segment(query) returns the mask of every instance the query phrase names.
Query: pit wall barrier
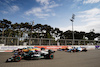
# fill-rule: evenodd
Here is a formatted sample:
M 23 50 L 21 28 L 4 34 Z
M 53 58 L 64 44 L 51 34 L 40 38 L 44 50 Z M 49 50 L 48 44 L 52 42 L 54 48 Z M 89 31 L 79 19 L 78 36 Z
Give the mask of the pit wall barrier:
M 43 48 L 47 49 L 51 49 L 57 51 L 57 49 L 62 48 L 60 49 L 64 49 L 68 47 L 86 47 L 87 50 L 94 50 L 95 48 L 95 46 L 93 45 L 71 45 L 67 46 L 0 46 L 0 52 L 12 52 L 14 50 L 18 50 L 16 49 L 21 48 L 34 47 Z

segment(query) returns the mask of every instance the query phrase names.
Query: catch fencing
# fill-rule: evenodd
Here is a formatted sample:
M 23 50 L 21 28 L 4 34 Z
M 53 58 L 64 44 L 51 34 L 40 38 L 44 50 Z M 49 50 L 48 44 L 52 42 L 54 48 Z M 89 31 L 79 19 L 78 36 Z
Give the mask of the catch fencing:
M 38 46 L 42 45 L 41 46 L 43 45 L 46 46 L 51 45 L 49 46 L 55 45 L 53 46 L 60 45 L 72 45 L 72 41 L 73 41 L 72 39 L 58 39 L 56 42 L 55 39 L 45 38 L 25 38 L 11 37 L 0 37 L 0 44 L 4 44 L 6 46 L 21 46 L 19 45 L 23 46 L 22 45 L 28 46 L 26 45 L 30 46 L 28 45 L 32 46 L 36 46 L 34 45 Z M 100 41 L 90 40 L 86 40 L 74 39 L 74 44 L 75 45 L 96 45 L 100 44 Z

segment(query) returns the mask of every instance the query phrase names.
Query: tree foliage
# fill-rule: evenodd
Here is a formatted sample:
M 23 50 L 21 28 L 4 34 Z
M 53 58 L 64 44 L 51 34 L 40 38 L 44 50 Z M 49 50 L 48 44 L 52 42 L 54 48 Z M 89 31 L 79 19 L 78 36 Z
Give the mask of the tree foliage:
M 12 22 L 6 19 L 2 19 L 4 20 L 0 20 L 0 36 L 11 37 L 22 37 L 24 33 L 27 33 L 29 38 L 32 34 L 33 39 L 34 38 L 53 38 L 60 37 L 60 39 L 72 39 L 73 38 L 72 34 L 73 32 L 70 30 L 68 30 L 64 32 L 62 31 L 58 28 L 54 28 L 49 25 L 45 24 L 46 25 L 38 24 L 37 24 L 33 26 L 28 22 L 23 23 L 25 22 L 17 23 L 17 22 L 13 24 L 12 23 Z M 97 37 L 100 36 L 100 33 L 96 33 L 92 32 L 87 33 L 83 31 L 78 32 L 80 31 L 74 31 L 74 34 L 75 39 L 84 39 L 84 37 L 88 37 L 89 40 L 95 40 L 93 39 Z

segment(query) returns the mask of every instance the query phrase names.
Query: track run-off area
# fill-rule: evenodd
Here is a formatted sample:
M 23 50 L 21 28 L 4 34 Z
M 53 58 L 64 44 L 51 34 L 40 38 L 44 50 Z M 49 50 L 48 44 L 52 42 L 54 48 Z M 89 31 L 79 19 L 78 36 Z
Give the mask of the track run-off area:
M 10 52 L 0 52 L 0 67 L 100 67 L 100 50 L 89 50 L 86 52 L 80 52 L 70 53 L 62 51 L 56 51 L 54 54 L 54 59 L 43 59 L 43 58 L 39 60 L 25 60 L 23 59 L 19 62 L 10 62 L 6 63 L 5 61 L 7 61 L 5 60 L 9 58 L 14 54 Z

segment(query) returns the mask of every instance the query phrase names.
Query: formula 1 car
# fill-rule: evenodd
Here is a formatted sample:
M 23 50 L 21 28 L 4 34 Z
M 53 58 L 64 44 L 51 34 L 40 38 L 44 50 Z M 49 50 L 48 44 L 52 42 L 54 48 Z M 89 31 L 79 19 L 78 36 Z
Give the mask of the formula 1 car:
M 73 49 L 67 49 L 67 52 L 79 52 L 79 50 L 75 48 L 71 48 Z
M 38 59 L 42 58 L 49 59 L 53 59 L 54 57 L 53 53 L 55 53 L 51 50 L 47 50 L 49 51 L 40 50 L 42 51 L 37 51 L 28 53 L 24 53 L 24 59 Z
M 87 49 L 85 47 L 81 47 L 82 49 L 81 53 L 82 52 L 87 52 Z
M 76 47 L 78 48 L 73 47 L 72 49 L 66 49 L 66 52 L 86 52 L 88 50 L 84 47 Z
M 54 58 L 54 54 L 52 54 L 56 51 L 48 50 L 40 50 L 42 51 L 35 50 L 34 52 L 29 50 L 28 52 L 22 52 L 24 51 L 19 52 L 15 52 L 13 56 L 5 61 L 8 62 L 14 62 L 12 61 L 18 62 L 22 59 L 38 59 L 42 58 L 49 59 L 53 59 Z
M 12 61 L 18 62 L 22 59 L 21 56 L 17 55 L 19 56 L 13 56 L 10 58 L 5 61 L 7 62 L 14 62 Z

